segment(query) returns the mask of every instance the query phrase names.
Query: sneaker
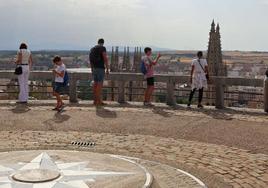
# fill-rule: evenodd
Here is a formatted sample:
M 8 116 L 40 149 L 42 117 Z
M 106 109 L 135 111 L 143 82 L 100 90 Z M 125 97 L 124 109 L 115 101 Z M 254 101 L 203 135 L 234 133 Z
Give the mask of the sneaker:
M 201 109 L 203 109 L 205 107 L 202 105 L 200 103 L 197 107 Z
M 190 108 L 191 106 L 190 102 L 189 104 L 188 102 L 187 107 Z
M 28 102 L 26 101 L 17 101 L 16 104 L 28 104 Z

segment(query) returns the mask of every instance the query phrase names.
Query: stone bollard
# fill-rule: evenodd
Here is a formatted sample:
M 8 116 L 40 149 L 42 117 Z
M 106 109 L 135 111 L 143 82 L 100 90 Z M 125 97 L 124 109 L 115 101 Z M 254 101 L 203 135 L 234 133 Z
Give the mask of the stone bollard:
M 77 97 L 77 80 L 75 76 L 75 73 L 69 73 L 70 80 L 69 83 L 69 97 L 70 103 L 76 103 L 78 102 Z
M 118 103 L 122 103 L 121 104 L 125 103 L 125 81 L 119 81 L 118 88 Z
M 215 84 L 216 96 L 216 102 L 215 107 L 218 109 L 224 109 L 224 86 L 222 82 L 222 78 L 217 77 L 216 80 Z
M 173 81 L 169 81 L 167 84 L 167 105 L 171 106 L 175 106 L 176 105 L 175 96 L 174 98 L 175 83 Z
M 267 112 L 268 114 L 268 75 L 267 75 L 264 81 L 264 108 L 265 112 Z

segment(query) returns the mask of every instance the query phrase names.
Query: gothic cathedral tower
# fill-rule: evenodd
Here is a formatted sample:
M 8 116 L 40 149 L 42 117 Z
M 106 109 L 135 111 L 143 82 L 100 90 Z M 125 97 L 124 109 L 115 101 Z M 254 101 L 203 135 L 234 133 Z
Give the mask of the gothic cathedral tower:
M 227 76 L 227 74 L 225 66 L 223 62 L 222 53 L 221 41 L 220 28 L 219 24 L 218 23 L 216 28 L 215 26 L 214 19 L 211 26 L 210 36 L 209 34 L 209 40 L 207 56 L 207 60 L 209 67 L 209 72 L 210 76 Z
M 222 52 L 221 41 L 220 27 L 218 23 L 216 27 L 214 20 L 213 21 L 211 25 L 211 28 L 209 36 L 209 40 L 207 56 L 207 60 L 209 68 L 209 75 L 212 76 L 222 76 L 226 77 L 227 75 L 227 71 L 226 66 L 223 62 Z M 210 85 L 208 88 L 207 98 L 208 98 L 207 104 L 214 105 L 215 103 L 215 87 L 214 85 Z

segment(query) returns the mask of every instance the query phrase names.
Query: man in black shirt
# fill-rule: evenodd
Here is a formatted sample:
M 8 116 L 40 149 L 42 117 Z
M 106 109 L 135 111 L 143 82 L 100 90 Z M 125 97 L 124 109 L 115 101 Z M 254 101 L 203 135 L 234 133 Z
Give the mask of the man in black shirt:
M 103 100 L 102 102 L 101 91 L 102 91 L 105 74 L 105 68 L 106 70 L 106 74 L 109 74 L 109 67 L 107 54 L 106 49 L 104 46 L 104 39 L 99 39 L 98 41 L 98 45 L 97 45 L 90 50 L 90 54 L 89 56 L 92 72 L 93 77 L 94 81 L 93 89 L 94 97 L 94 103 L 97 107 L 98 106 L 104 105 Z

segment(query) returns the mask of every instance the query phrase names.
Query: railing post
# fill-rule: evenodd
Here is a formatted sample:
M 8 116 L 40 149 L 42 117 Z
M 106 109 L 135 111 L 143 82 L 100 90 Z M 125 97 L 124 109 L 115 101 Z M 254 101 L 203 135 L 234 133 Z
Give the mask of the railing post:
M 217 109 L 223 109 L 224 107 L 224 86 L 222 80 L 223 82 L 222 78 L 217 77 L 216 80 L 215 85 L 216 95 L 216 99 L 215 104 Z
M 78 102 L 77 97 L 77 80 L 75 76 L 75 73 L 69 73 L 70 77 L 69 86 L 69 97 L 70 103 L 76 103 Z
M 118 103 L 125 103 L 125 81 L 119 81 L 118 88 Z
M 267 112 L 268 114 L 268 77 L 266 77 L 264 81 L 264 108 L 265 112 Z
M 170 80 L 169 81 L 167 84 L 167 105 L 172 106 L 174 106 L 176 103 L 174 96 L 175 85 L 174 81 Z

